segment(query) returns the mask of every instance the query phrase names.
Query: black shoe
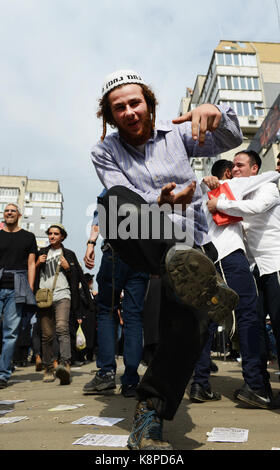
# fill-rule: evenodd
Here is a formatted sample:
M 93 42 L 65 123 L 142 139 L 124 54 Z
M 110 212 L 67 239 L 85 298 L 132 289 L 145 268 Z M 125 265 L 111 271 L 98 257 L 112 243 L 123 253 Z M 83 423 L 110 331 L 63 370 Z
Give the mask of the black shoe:
M 71 379 L 70 364 L 66 362 L 62 362 L 62 363 L 58 365 L 55 369 L 55 375 L 60 381 L 60 385 L 68 385 L 71 383 Z
M 83 387 L 83 393 L 86 394 L 101 394 L 109 390 L 115 389 L 116 388 L 115 379 L 115 375 L 114 370 L 103 375 L 96 373 L 95 377 Z
M 135 397 L 136 395 L 136 389 L 138 384 L 126 385 L 128 384 L 123 384 L 121 388 L 121 394 L 125 397 Z
M 213 263 L 202 251 L 188 247 L 182 244 L 178 244 L 169 249 L 166 255 L 165 264 L 168 282 L 179 302 L 189 306 L 207 311 L 208 315 L 213 322 L 221 323 L 233 311 L 239 300 L 238 295 L 223 282 L 222 278 L 218 274 Z M 163 280 L 167 279 L 163 275 Z
M 0 379 L 0 389 L 2 389 L 7 388 L 8 384 L 8 382 L 6 380 L 2 379 Z
M 190 394 L 189 395 L 192 402 L 199 403 L 209 401 L 216 401 L 221 400 L 221 396 L 220 394 L 216 392 L 212 392 L 210 388 L 208 389 L 203 388 L 202 386 L 197 383 L 193 383 L 191 386 Z
M 251 407 L 255 407 L 263 409 L 272 409 L 273 405 L 272 401 L 265 392 L 264 389 L 257 390 L 255 391 L 253 390 L 245 383 L 242 387 L 236 394 L 236 399 L 251 406 Z
M 210 371 L 213 373 L 219 372 L 217 371 L 219 370 L 218 367 L 215 362 L 211 360 L 210 365 Z

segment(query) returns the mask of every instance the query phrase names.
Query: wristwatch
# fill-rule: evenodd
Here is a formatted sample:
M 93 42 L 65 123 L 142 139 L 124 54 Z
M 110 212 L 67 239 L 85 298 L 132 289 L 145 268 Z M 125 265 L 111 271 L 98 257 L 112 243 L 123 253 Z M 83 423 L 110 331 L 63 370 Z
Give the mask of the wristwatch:
M 88 240 L 87 243 L 87 245 L 91 244 L 95 246 L 96 246 L 96 241 L 92 240 Z

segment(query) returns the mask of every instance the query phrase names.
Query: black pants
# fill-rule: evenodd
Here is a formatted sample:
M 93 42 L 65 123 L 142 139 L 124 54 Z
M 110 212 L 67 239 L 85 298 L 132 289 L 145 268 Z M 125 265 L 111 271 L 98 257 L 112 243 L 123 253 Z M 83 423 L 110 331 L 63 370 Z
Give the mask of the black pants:
M 163 283 L 161 293 L 161 302 L 159 326 L 159 341 L 157 349 L 137 389 L 137 396 L 139 400 L 151 399 L 154 407 L 160 417 L 169 420 L 173 418 L 184 395 L 186 387 L 192 375 L 196 363 L 207 339 L 208 331 L 208 318 L 206 312 L 200 312 L 190 307 L 179 305 L 168 292 L 167 286 Z M 176 242 L 175 236 L 168 240 L 164 239 L 163 230 L 160 229 L 160 235 L 159 239 L 153 239 L 150 234 L 149 239 L 134 238 L 122 239 L 118 236 L 117 238 L 110 238 L 108 227 L 109 219 L 115 218 L 118 227 L 125 217 L 110 213 L 110 196 L 117 196 L 117 210 L 122 205 L 128 203 L 132 204 L 140 211 L 141 204 L 147 204 L 143 198 L 125 187 L 115 186 L 109 190 L 99 203 L 105 208 L 107 220 L 107 230 L 105 236 L 110 243 L 124 261 L 135 269 L 153 274 L 164 274 L 164 257 L 169 248 Z M 217 253 L 213 245 L 208 247 L 206 251 Z M 167 216 L 163 214 L 162 218 L 167 224 L 172 222 L 164 220 Z M 139 234 L 141 225 L 140 216 L 139 217 Z

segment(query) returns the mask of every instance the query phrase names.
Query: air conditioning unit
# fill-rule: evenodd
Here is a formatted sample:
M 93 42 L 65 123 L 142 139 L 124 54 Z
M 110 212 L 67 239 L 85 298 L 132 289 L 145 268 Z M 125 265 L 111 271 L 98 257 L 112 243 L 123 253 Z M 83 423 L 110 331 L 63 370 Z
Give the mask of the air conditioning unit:
M 248 122 L 251 123 L 256 123 L 257 121 L 257 117 L 254 115 L 249 115 L 248 118 Z

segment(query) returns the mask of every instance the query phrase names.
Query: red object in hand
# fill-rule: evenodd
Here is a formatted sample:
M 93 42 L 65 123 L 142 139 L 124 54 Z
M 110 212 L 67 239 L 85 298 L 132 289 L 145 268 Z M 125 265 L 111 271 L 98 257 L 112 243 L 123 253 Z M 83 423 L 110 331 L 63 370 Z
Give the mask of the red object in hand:
M 208 198 L 211 199 L 213 195 L 213 197 L 226 199 L 231 200 L 235 200 L 235 198 L 228 184 L 229 183 L 223 183 L 217 188 L 209 192 L 208 193 Z M 213 219 L 215 223 L 219 226 L 232 224 L 243 220 L 243 218 L 241 217 L 232 216 L 218 211 L 217 212 L 213 214 Z

